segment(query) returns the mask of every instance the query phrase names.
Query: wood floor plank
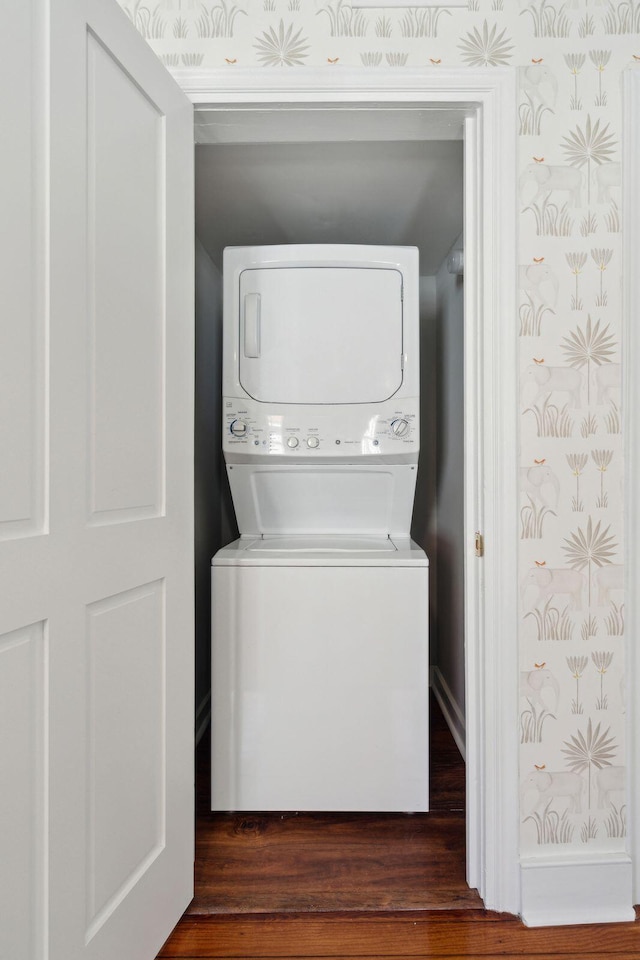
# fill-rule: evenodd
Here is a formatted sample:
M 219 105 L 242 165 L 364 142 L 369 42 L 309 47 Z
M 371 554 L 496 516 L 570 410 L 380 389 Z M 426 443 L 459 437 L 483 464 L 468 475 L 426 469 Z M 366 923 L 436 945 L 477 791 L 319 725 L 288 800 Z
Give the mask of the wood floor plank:
M 314 814 L 287 815 L 264 814 L 256 815 L 214 815 L 197 845 L 196 882 L 198 894 L 188 912 L 192 915 L 204 913 L 306 911 L 453 909 L 462 906 L 483 907 L 477 894 L 465 885 L 464 819 L 462 814 L 434 814 L 409 816 Z
M 476 956 L 483 959 L 511 956 L 515 958 L 572 957 L 581 958 L 593 953 L 600 960 L 606 957 L 640 957 L 640 923 L 614 924 L 528 929 L 516 918 L 495 914 L 482 918 L 453 920 L 449 917 L 387 918 L 376 916 L 365 918 L 320 918 L 311 916 L 282 918 L 190 918 L 181 923 L 160 954 L 163 960 L 219 960 L 237 958 L 262 960 L 280 958 L 390 958 L 442 957 L 447 958 Z
M 442 954 L 426 953 L 418 956 L 413 960 L 523 960 L 523 955 L 501 952 L 497 954 Z M 579 960 L 606 960 L 610 956 L 615 960 L 638 960 L 638 953 L 635 951 L 603 955 L 601 952 L 593 953 L 579 953 Z M 559 953 L 530 954 L 531 960 L 567 960 L 567 956 L 574 956 L 573 954 Z M 403 955 L 381 957 L 379 954 L 369 954 L 358 958 L 358 960 L 408 960 Z M 306 960 L 302 957 L 284 956 L 270 958 L 270 960 Z M 343 954 L 332 956 L 330 960 L 353 960 L 353 957 Z M 213 957 L 207 958 L 193 956 L 188 958 L 182 956 L 181 960 L 217 960 Z M 256 956 L 243 957 L 243 960 L 261 960 Z

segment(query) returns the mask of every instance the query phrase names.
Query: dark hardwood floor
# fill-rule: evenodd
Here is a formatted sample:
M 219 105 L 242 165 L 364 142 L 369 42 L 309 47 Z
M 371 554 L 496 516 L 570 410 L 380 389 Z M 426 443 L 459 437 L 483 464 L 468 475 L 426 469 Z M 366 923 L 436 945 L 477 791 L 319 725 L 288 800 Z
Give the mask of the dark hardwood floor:
M 417 815 L 284 813 L 212 814 L 209 809 L 209 745 L 206 736 L 198 747 L 195 898 L 158 957 L 206 960 L 226 958 L 387 958 L 448 958 L 531 958 L 549 960 L 572 957 L 581 960 L 640 960 L 640 923 L 529 930 L 515 917 L 485 911 L 478 895 L 465 883 L 464 765 L 436 704 L 431 705 L 431 812 Z

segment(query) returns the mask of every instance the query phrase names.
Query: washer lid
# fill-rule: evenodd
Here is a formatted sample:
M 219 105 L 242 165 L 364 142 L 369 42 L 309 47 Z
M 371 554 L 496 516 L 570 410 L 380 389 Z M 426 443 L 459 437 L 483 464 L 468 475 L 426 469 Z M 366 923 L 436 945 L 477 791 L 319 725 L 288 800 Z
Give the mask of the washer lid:
M 264 552 L 311 553 L 350 553 L 397 552 L 394 544 L 389 538 L 367 537 L 354 538 L 350 537 L 331 536 L 321 537 L 285 536 L 279 537 L 270 536 L 251 542 L 246 551 L 260 553 Z
M 358 568 L 387 567 L 391 568 L 408 567 L 428 568 L 428 559 L 422 549 L 407 537 L 402 538 L 331 536 L 275 537 L 259 538 L 243 537 L 220 549 L 212 559 L 212 567 L 239 567 L 256 568 L 279 567 L 298 568 L 345 567 Z
M 300 404 L 340 404 L 381 402 L 393 396 L 402 384 L 403 320 L 403 284 L 401 272 L 395 268 L 365 267 L 288 267 L 245 269 L 240 275 L 239 374 L 241 385 L 248 395 L 261 402 Z

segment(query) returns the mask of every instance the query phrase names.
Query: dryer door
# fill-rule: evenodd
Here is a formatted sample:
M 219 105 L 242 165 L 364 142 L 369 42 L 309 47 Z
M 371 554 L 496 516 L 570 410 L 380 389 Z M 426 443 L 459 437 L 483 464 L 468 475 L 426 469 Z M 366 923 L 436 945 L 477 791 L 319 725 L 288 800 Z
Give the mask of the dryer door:
M 240 383 L 250 396 L 261 402 L 311 404 L 337 404 L 381 402 L 392 397 L 402 384 L 403 319 L 402 273 L 394 268 L 331 267 L 311 267 L 248 269 L 242 272 L 240 279 Z

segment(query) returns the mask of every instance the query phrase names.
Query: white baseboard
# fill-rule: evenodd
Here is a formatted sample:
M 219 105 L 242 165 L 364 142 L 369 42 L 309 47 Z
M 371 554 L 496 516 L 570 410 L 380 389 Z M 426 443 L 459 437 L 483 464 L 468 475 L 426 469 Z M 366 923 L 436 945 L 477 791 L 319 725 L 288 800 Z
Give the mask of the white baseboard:
M 632 861 L 626 853 L 616 854 L 603 854 L 602 858 L 592 855 L 586 856 L 522 859 L 521 867 L 522 920 L 528 927 L 634 921 L 635 917 L 632 893 Z
M 455 699 L 438 666 L 432 666 L 431 671 L 431 684 L 432 690 L 441 709 L 448 727 L 462 756 L 466 761 L 466 736 L 464 712 Z
M 195 744 L 198 745 L 210 721 L 211 713 L 211 694 L 209 691 L 201 701 L 196 711 L 195 726 Z

